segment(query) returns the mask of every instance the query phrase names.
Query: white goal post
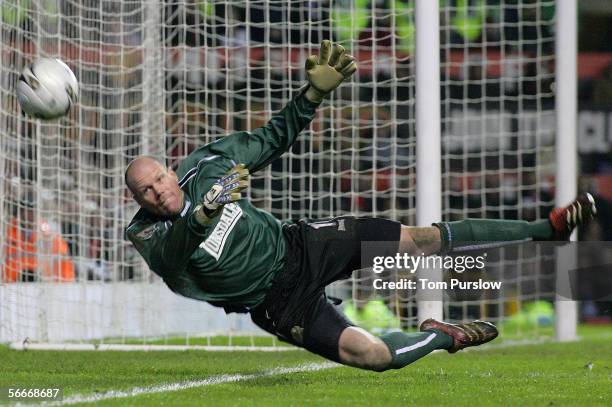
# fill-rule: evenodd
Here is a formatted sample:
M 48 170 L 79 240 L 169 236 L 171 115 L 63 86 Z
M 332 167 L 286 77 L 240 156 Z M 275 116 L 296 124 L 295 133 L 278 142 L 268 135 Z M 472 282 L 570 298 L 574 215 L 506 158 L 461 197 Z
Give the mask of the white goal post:
M 555 199 L 558 206 L 563 205 L 575 198 L 577 191 L 577 142 L 576 138 L 577 120 L 577 39 L 578 35 L 577 26 L 577 0 L 570 0 L 557 3 L 556 38 L 556 100 L 556 159 L 558 164 L 556 171 L 557 186 Z M 555 334 L 557 339 L 561 341 L 575 340 L 577 336 L 576 332 L 578 317 L 577 302 L 558 299 L 555 304 L 556 315 L 563 315 L 563 318 L 557 318 L 555 324 Z M 576 249 L 572 247 L 565 247 L 558 250 L 571 251 Z M 568 253 L 569 259 L 575 259 L 575 255 Z M 571 240 L 576 240 L 575 232 Z M 559 258 L 566 257 L 559 254 Z
M 543 219 L 552 206 L 573 200 L 576 183 L 576 0 L 439 0 L 211 1 L 197 0 L 5 0 L 0 5 L 0 251 L 0 343 L 33 344 L 49 342 L 106 349 L 106 345 L 193 346 L 279 347 L 276 340 L 262 335 L 246 315 L 225 316 L 221 309 L 175 296 L 152 274 L 123 235 L 123 229 L 137 209 L 123 186 L 123 171 L 130 160 L 141 153 L 159 156 L 173 167 L 196 147 L 233 132 L 259 127 L 298 91 L 304 80 L 303 63 L 326 37 L 340 43 L 359 60 L 359 73 L 321 105 L 311 127 L 302 133 L 288 153 L 252 178 L 247 198 L 281 220 L 349 215 L 382 217 L 420 226 L 467 217 Z M 576 303 L 557 300 L 539 263 L 550 260 L 550 253 L 525 252 L 520 265 L 500 258 L 495 264 L 507 288 L 496 295 L 460 299 L 441 292 L 441 299 L 423 301 L 414 291 L 374 291 L 371 272 L 358 271 L 350 281 L 334 284 L 329 293 L 345 300 L 343 307 L 351 317 L 373 331 L 413 328 L 427 316 L 456 320 L 487 317 L 510 334 L 534 333 L 563 340 L 576 338 Z M 80 85 L 79 103 L 67 117 L 49 123 L 31 119 L 20 111 L 14 91 L 22 67 L 39 57 L 60 57 L 74 70 Z M 556 327 L 535 325 L 520 319 L 532 304 L 556 306 Z M 368 304 L 382 306 L 374 317 L 362 313 Z M 526 264 L 525 272 L 506 272 Z

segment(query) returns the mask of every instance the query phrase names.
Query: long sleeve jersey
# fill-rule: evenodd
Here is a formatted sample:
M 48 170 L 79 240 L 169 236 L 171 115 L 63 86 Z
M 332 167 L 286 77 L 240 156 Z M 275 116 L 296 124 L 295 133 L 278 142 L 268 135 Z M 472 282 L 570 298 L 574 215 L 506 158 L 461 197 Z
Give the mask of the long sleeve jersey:
M 230 309 L 254 307 L 262 302 L 276 274 L 283 268 L 288 247 L 283 235 L 281 222 L 268 213 L 255 207 L 245 199 L 225 205 L 220 215 L 206 225 L 200 225 L 193 216 L 195 206 L 201 202 L 214 183 L 236 164 L 242 163 L 253 173 L 263 168 L 288 150 L 301 130 L 305 128 L 314 117 L 316 106 L 301 95 L 291 101 L 264 126 L 251 132 L 238 132 L 201 147 L 189 155 L 180 165 L 176 172 L 185 198 L 182 212 L 173 219 L 157 217 L 141 208 L 134 217 L 126 230 L 126 235 L 146 261 L 151 270 L 161 277 L 171 290 L 178 294 Z

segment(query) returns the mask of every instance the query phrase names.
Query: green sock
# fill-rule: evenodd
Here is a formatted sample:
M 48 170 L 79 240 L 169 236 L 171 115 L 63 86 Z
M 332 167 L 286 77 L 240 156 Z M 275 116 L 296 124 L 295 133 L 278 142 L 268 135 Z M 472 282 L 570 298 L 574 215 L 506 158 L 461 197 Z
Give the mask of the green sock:
M 392 361 L 389 369 L 399 369 L 421 358 L 437 349 L 448 349 L 453 343 L 452 337 L 442 332 L 435 330 L 412 333 L 393 332 L 380 337 L 390 350 L 392 357 Z
M 554 238 L 554 232 L 550 223 L 548 220 L 543 220 L 532 222 L 517 220 L 498 220 L 476 219 L 466 219 L 461 221 L 449 222 L 442 222 L 434 224 L 440 229 L 442 240 L 442 252 L 447 253 L 460 250 L 456 249 L 475 249 L 501 245 L 506 242 L 532 240 L 550 240 Z M 498 243 L 498 245 L 486 244 L 482 242 Z

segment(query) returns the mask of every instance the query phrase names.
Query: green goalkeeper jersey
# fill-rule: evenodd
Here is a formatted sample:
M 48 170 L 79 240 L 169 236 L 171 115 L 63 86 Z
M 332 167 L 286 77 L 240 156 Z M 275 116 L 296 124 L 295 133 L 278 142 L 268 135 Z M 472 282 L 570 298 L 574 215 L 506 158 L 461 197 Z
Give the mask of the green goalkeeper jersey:
M 146 261 L 151 270 L 158 274 L 173 291 L 184 296 L 209 302 L 230 310 L 253 307 L 261 303 L 276 274 L 283 268 L 287 250 L 287 245 L 281 229 L 281 222 L 265 211 L 256 208 L 245 199 L 225 205 L 221 213 L 207 225 L 203 226 L 195 221 L 194 210 L 215 182 L 236 164 L 242 163 L 253 173 L 263 168 L 289 149 L 301 130 L 307 126 L 314 116 L 316 106 L 303 96 L 298 96 L 290 102 L 264 126 L 251 132 L 237 132 L 197 149 L 184 160 L 176 171 L 185 199 L 185 204 L 181 213 L 173 219 L 159 218 L 141 208 L 126 229 L 126 235 Z

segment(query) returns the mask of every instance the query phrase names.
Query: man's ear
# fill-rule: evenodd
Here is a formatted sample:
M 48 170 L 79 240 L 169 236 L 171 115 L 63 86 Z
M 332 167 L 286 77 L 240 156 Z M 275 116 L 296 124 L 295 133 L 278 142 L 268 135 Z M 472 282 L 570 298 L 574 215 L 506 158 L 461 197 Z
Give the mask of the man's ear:
M 126 183 L 125 185 L 128 193 L 128 197 L 134 200 L 136 200 L 135 194 L 130 185 L 126 176 Z
M 134 192 L 130 191 L 129 193 L 131 197 L 138 205 L 142 206 L 142 204 L 140 200 L 136 195 Z

